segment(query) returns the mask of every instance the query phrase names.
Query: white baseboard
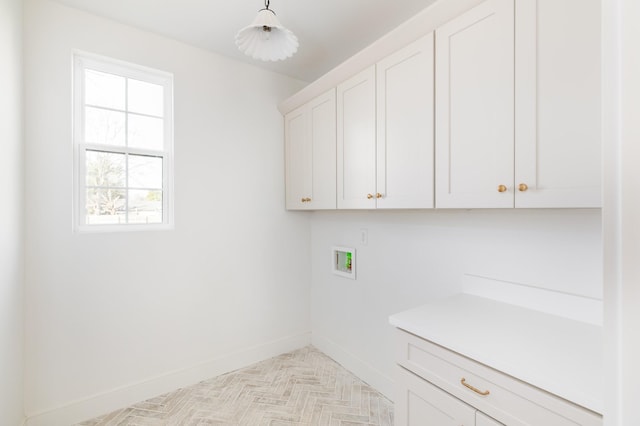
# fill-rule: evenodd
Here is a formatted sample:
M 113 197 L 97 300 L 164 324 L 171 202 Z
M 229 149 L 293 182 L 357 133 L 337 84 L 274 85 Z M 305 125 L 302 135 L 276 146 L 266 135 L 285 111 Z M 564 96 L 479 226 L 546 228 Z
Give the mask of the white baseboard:
M 377 390 L 392 401 L 394 385 L 393 380 L 367 363 L 326 337 L 313 332 L 312 337 L 312 344 L 318 349 L 333 359 L 362 380 Z
M 79 400 L 54 409 L 27 415 L 26 426 L 67 426 L 96 417 L 156 396 L 208 379 L 305 346 L 311 344 L 311 336 L 309 332 L 287 337 L 224 355 L 193 366 L 171 372 L 136 383 L 130 384 Z

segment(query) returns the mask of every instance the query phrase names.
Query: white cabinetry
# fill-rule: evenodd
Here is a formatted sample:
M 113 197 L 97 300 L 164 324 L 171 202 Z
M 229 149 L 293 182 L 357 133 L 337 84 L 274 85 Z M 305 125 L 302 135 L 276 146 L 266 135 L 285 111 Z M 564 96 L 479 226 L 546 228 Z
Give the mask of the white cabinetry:
M 527 0 L 517 2 L 515 21 L 516 128 L 515 177 L 515 207 L 601 207 L 601 107 L 600 0 Z M 523 184 L 529 188 L 522 192 L 517 190 Z
M 428 424 L 426 416 L 433 411 L 459 423 L 443 422 L 437 424 L 496 426 L 502 424 L 512 426 L 551 425 L 556 426 L 602 426 L 602 417 L 592 412 L 452 351 L 399 329 L 397 333 L 397 361 L 399 365 L 396 378 L 396 416 L 399 425 Z M 470 408 L 473 416 L 467 417 Z M 458 419 L 458 414 L 465 417 Z
M 370 67 L 338 86 L 337 90 L 338 134 L 338 208 L 350 209 L 397 208 L 433 208 L 433 115 L 434 111 L 433 64 L 433 34 L 429 34 L 377 63 L 375 67 Z
M 600 207 L 600 57 L 599 2 L 575 0 L 520 0 L 514 10 L 514 0 L 488 0 L 436 29 L 436 208 L 554 207 Z
M 471 426 L 475 425 L 475 409 L 403 368 L 398 366 L 396 370 L 395 381 L 396 390 L 395 401 L 395 424 L 399 426 Z
M 375 67 L 371 66 L 341 84 L 337 88 L 337 207 L 342 209 L 375 208 L 376 160 L 376 150 Z
M 285 115 L 286 186 L 286 209 L 336 209 L 336 107 L 335 90 L 333 89 L 291 112 Z
M 377 89 L 377 115 L 376 208 L 432 208 L 434 204 L 434 79 L 433 75 L 434 63 L 434 45 L 433 32 L 379 62 L 376 67 Z
M 397 366 L 395 377 L 396 394 L 395 411 L 395 424 L 399 426 L 503 426 L 503 424 L 477 410 L 473 407 L 467 404 L 402 367 Z
M 436 207 L 444 208 L 499 207 L 513 207 L 513 198 L 496 191 L 499 186 L 511 187 L 513 182 L 514 130 L 514 0 L 488 0 L 436 30 Z
M 340 67 L 310 86 L 314 95 L 322 85 L 337 85 L 334 123 L 331 101 L 320 102 L 314 111 L 308 105 L 287 114 L 287 209 L 466 208 L 584 208 L 601 207 L 601 107 L 600 0 L 486 0 L 462 14 L 449 10 L 450 21 L 424 19 L 428 34 L 345 80 L 355 67 Z M 331 139 L 335 125 L 337 150 L 332 158 L 333 143 L 317 142 Z M 348 62 L 363 67 L 373 62 L 356 57 Z M 294 96 L 288 105 L 300 105 L 304 94 Z M 334 182 L 337 194 L 332 196 Z
M 498 422 L 495 420 L 487 416 L 480 412 L 476 412 L 476 426 L 503 426 L 503 424 Z

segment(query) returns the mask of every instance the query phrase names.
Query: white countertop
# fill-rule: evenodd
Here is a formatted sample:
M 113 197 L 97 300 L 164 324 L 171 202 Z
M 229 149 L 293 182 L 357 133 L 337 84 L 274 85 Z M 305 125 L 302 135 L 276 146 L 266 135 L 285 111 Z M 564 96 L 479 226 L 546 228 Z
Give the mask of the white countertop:
M 452 297 L 393 315 L 388 320 L 395 326 L 572 402 L 598 413 L 603 413 L 603 334 L 602 327 L 540 312 L 463 293 Z

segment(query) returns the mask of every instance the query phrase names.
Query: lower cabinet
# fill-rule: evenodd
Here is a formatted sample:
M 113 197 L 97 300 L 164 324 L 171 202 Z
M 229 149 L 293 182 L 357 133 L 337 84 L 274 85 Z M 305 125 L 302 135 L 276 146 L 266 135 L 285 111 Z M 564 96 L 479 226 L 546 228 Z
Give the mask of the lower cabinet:
M 502 424 L 480 412 L 476 412 L 476 426 L 501 426 Z
M 397 366 L 396 378 L 395 424 L 401 426 L 495 426 L 501 424 L 478 412 L 472 407 L 401 367 Z M 483 416 L 480 418 L 476 415 Z
M 397 333 L 397 354 L 395 408 L 396 424 L 402 426 L 416 425 L 432 426 L 602 426 L 602 416 L 566 400 L 433 343 L 399 329 Z

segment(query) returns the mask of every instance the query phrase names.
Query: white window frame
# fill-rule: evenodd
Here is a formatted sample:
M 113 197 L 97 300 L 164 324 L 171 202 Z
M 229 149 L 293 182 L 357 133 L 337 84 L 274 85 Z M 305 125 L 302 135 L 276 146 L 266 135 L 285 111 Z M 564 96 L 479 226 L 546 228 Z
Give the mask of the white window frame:
M 74 154 L 73 223 L 75 232 L 109 232 L 155 230 L 168 230 L 174 228 L 173 157 L 173 74 L 106 57 L 79 51 L 73 51 L 73 136 Z M 164 86 L 164 145 L 163 150 L 154 150 L 89 143 L 84 141 L 85 81 L 85 68 Z M 162 223 L 146 224 L 133 223 L 119 224 L 86 224 L 86 151 L 95 150 L 117 153 L 161 156 L 163 160 L 162 205 Z M 129 188 L 127 176 L 126 188 Z

